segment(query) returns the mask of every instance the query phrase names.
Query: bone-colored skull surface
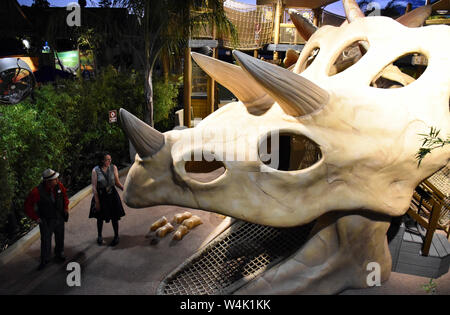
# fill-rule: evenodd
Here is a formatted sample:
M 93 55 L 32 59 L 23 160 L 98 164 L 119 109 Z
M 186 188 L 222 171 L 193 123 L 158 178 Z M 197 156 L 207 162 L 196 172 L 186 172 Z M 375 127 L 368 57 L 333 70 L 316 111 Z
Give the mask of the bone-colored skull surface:
M 203 120 L 194 128 L 159 133 L 124 110 L 120 112 L 123 128 L 138 152 L 125 182 L 124 202 L 134 208 L 168 204 L 211 211 L 254 223 L 279 227 L 291 227 L 316 222 L 307 243 L 295 253 L 235 293 L 260 294 L 336 293 L 349 288 L 367 288 L 368 263 L 379 263 L 382 282 L 389 278 L 391 261 L 386 235 L 391 218 L 406 214 L 415 187 L 423 180 L 447 164 L 450 157 L 449 146 L 443 146 L 425 157 L 419 167 L 415 156 L 424 141 L 420 134 L 427 134 L 432 126 L 446 136 L 450 133 L 449 99 L 450 95 L 450 26 L 409 27 L 388 17 L 363 17 L 358 15 L 348 18 L 349 22 L 339 27 L 325 26 L 309 33 L 307 42 L 294 67 L 287 69 L 257 59 L 240 52 L 233 53 L 240 66 L 227 63 L 194 53 L 193 58 L 208 74 L 235 94 L 240 101 L 227 104 Z M 427 62 L 426 69 L 418 78 L 404 73 L 392 63 L 401 58 L 415 54 L 424 57 Z M 216 169 L 217 176 L 208 181 L 192 176 L 189 169 Z M 391 83 L 389 88 L 380 88 L 379 77 Z M 346 54 L 352 62 L 342 67 Z M 302 21 L 294 15 L 296 26 Z

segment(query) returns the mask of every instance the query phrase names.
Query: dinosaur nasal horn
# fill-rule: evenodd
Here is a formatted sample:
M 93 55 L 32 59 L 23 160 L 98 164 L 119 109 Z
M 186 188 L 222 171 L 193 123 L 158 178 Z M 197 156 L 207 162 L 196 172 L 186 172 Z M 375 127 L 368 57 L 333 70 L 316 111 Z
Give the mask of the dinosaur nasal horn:
M 270 108 L 273 105 L 274 101 L 267 93 L 238 66 L 193 52 L 191 54 L 196 63 L 211 77 L 233 93 L 238 99 L 244 103 L 247 108 L 258 108 L 262 110 Z
M 254 79 L 258 82 L 261 86 L 283 109 L 286 113 L 292 116 L 301 116 L 310 114 L 323 107 L 328 101 L 329 93 L 311 81 L 301 76 L 286 69 L 252 57 L 244 53 L 237 51 L 233 51 L 233 55 L 237 59 L 244 70 Z
M 419 7 L 403 15 L 396 19 L 396 21 L 408 27 L 418 27 L 422 26 L 426 19 L 430 16 L 432 12 L 432 8 L 430 4 L 425 6 Z
M 342 1 L 348 22 L 350 23 L 356 20 L 356 19 L 365 17 L 364 13 L 361 10 L 359 6 L 355 0 L 342 0 Z
M 141 158 L 153 156 L 155 154 L 164 146 L 164 135 L 135 116 L 124 109 L 122 107 L 119 112 L 119 116 L 121 121 L 122 128 L 127 136 L 134 146 L 137 152 Z
M 295 12 L 291 12 L 290 15 L 291 19 L 300 35 L 306 40 L 309 40 L 310 38 L 317 29 L 317 27 L 312 24 L 305 18 L 300 14 Z

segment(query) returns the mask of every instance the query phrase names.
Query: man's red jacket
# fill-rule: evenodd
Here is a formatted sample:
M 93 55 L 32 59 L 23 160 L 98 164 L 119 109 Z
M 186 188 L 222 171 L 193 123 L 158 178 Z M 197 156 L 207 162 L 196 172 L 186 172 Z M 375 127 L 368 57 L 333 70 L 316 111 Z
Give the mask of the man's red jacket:
M 27 198 L 25 202 L 25 212 L 27 216 L 36 221 L 39 217 L 36 212 L 36 204 L 39 202 L 40 198 L 38 187 L 35 187 L 30 193 Z M 68 209 L 69 201 L 67 195 L 66 189 L 61 182 L 56 183 L 59 187 L 63 195 L 64 201 L 64 211 L 68 213 Z M 48 193 L 50 190 L 46 185 L 46 189 Z M 53 189 L 53 192 L 52 192 L 55 198 L 55 193 Z

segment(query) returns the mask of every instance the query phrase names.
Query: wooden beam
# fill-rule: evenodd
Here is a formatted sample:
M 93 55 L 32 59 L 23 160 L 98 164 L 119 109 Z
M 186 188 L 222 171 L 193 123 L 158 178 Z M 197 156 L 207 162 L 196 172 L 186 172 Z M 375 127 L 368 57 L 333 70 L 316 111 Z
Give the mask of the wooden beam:
M 280 36 L 280 27 L 283 5 L 281 0 L 278 0 L 276 4 L 276 8 L 274 24 L 274 43 L 275 45 L 279 44 Z M 278 52 L 276 51 L 274 51 L 273 56 L 273 60 L 278 60 Z
M 424 256 L 428 256 L 433 237 L 434 233 L 435 233 L 440 215 L 441 205 L 433 199 L 432 200 L 433 205 L 433 209 L 431 212 L 431 216 L 429 221 L 429 225 L 427 227 L 427 232 L 425 238 L 424 245 L 423 243 L 422 253 Z
M 186 47 L 184 58 L 184 74 L 183 78 L 184 90 L 184 110 L 183 114 L 184 118 L 184 125 L 190 129 L 191 115 L 191 104 L 192 82 L 192 70 L 191 49 Z
M 427 220 L 418 214 L 415 210 L 410 208 L 407 213 L 418 223 L 423 227 L 427 227 L 429 223 L 428 220 Z
M 339 0 L 283 0 L 283 4 L 284 3 L 286 7 L 291 7 L 314 8 L 323 7 L 331 3 L 338 1 Z M 256 3 L 258 5 L 269 5 L 274 3 L 278 0 L 257 0 Z
M 304 45 L 299 45 L 281 44 L 276 45 L 272 44 L 268 44 L 266 49 L 269 51 L 286 51 L 290 49 L 292 49 L 298 51 L 302 51 L 302 50 L 304 47 Z
M 213 40 L 203 39 L 190 39 L 189 42 L 189 47 L 192 48 L 199 48 L 207 46 L 211 48 L 215 48 L 218 47 L 218 41 L 214 39 Z

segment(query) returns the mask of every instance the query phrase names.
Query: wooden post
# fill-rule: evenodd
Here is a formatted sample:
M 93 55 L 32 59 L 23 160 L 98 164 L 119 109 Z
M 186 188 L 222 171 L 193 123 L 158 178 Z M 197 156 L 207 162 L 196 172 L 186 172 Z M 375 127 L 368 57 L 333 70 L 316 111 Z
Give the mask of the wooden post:
M 207 113 L 208 115 L 214 112 L 215 108 L 215 85 L 216 87 L 215 81 L 212 77 L 208 76 L 207 85 L 207 107 L 208 105 Z M 217 36 L 216 35 L 216 28 L 214 24 L 213 24 L 212 28 L 213 40 L 215 40 Z M 217 48 L 212 48 L 213 51 L 212 58 L 217 58 L 217 54 L 218 54 Z
M 407 5 L 405 9 L 405 13 L 406 13 L 410 12 L 412 8 L 412 4 L 411 3 L 407 3 Z
M 298 38 L 299 34 L 295 27 L 294 28 L 294 45 L 299 43 L 299 39 Z
M 208 76 L 207 83 L 207 107 L 208 105 L 207 113 L 208 115 L 214 112 L 215 98 L 215 81 L 212 77 Z
M 313 23 L 316 27 L 320 27 L 320 26 L 322 19 L 322 14 L 323 10 L 320 8 L 317 8 L 313 9 L 314 16 L 313 19 Z
M 422 255 L 427 256 L 428 256 L 434 234 L 437 228 L 441 210 L 442 206 L 433 196 L 430 200 L 432 204 L 432 208 L 430 212 L 430 216 L 426 234 L 424 242 L 422 249 Z
M 184 120 L 184 125 L 190 129 L 191 117 L 191 103 L 192 81 L 192 69 L 191 52 L 191 48 L 185 48 L 184 63 L 184 74 L 183 78 L 184 90 L 184 110 L 183 114 Z
M 274 44 L 277 45 L 279 44 L 280 36 L 280 27 L 282 11 L 282 2 L 281 0 L 277 0 L 276 7 L 275 17 L 274 26 Z M 278 51 L 275 50 L 273 53 L 273 60 L 278 60 Z

